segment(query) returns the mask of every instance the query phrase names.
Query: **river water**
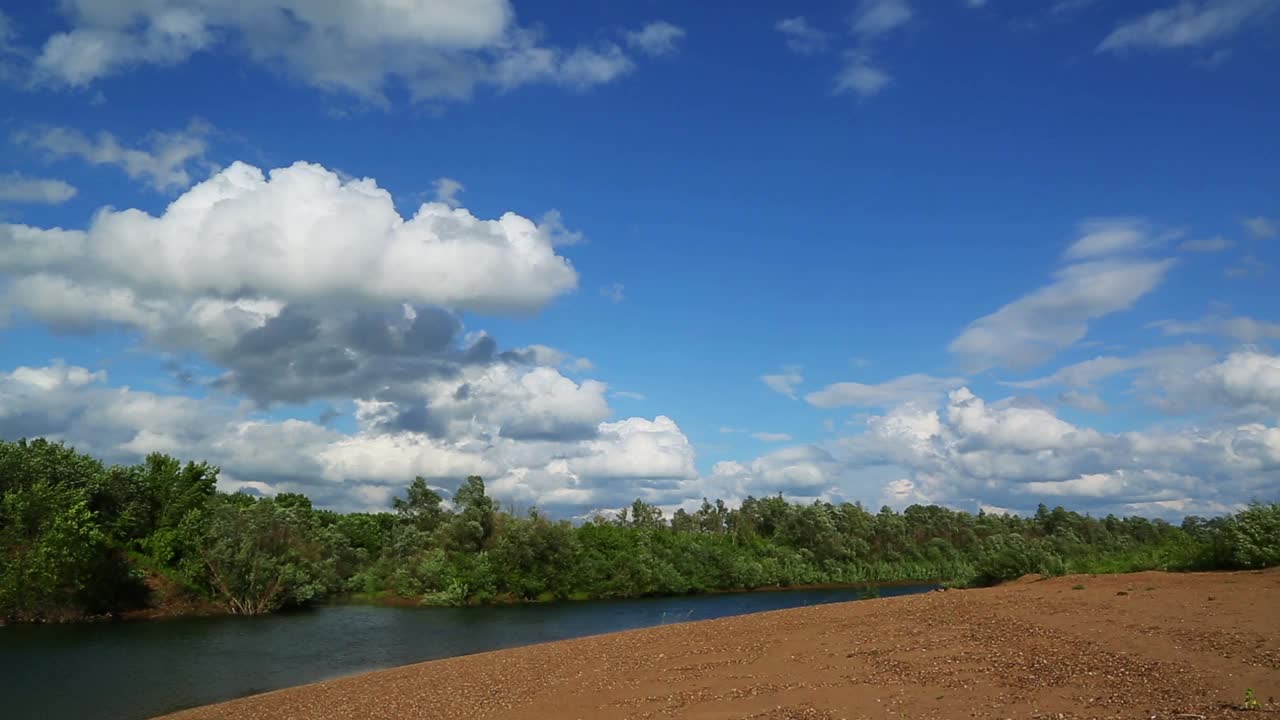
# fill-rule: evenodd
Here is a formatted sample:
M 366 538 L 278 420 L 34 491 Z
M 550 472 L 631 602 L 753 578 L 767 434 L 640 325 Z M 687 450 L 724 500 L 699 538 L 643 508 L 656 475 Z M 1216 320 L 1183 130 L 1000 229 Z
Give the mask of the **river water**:
M 335 605 L 257 618 L 224 617 L 65 625 L 0 627 L 0 718 L 7 720 L 138 720 L 175 710 L 376 669 L 503 648 L 677 622 L 699 620 L 785 608 L 859 599 L 858 589 L 813 589 L 612 601 L 469 608 L 400 608 L 359 605 Z M 881 587 L 882 597 L 927 591 L 933 586 Z

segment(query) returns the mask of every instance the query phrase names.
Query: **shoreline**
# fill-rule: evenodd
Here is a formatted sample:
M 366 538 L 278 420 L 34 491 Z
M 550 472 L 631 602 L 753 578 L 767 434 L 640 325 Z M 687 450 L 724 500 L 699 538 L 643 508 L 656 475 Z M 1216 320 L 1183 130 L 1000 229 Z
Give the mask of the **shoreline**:
M 489 602 L 455 606 L 426 603 L 419 599 L 394 596 L 378 597 L 362 596 L 356 593 L 334 596 L 311 605 L 286 609 L 259 616 L 238 616 L 243 617 L 263 617 L 294 612 L 303 612 L 328 606 L 359 605 L 408 608 L 427 607 L 481 607 L 603 602 L 724 595 L 821 590 L 864 590 L 868 588 L 922 587 L 941 588 L 946 581 L 908 581 L 904 580 L 873 583 L 818 583 L 784 586 L 765 586 L 747 589 L 715 589 L 675 595 L 648 595 L 599 598 L 507 599 L 498 598 Z M 6 622 L 0 617 L 0 627 L 164 621 L 192 618 L 231 617 L 235 614 L 215 604 L 192 601 L 183 605 L 186 610 L 176 610 L 170 607 L 152 607 L 95 615 L 48 619 Z
M 778 718 L 904 717 L 1025 717 L 1062 712 L 1067 717 L 1173 717 L 1183 712 L 1208 718 L 1234 717 L 1246 688 L 1256 688 L 1265 709 L 1280 710 L 1269 698 L 1280 693 L 1280 614 L 1274 612 L 1274 598 L 1280 597 L 1280 570 L 1235 573 L 1082 575 L 1016 582 L 989 588 L 813 606 L 627 631 L 425 662 L 266 693 L 164 716 L 169 720 L 309 718 L 625 718 L 658 717 Z
M 395 596 L 371 597 L 354 594 L 338 596 L 316 604 L 315 607 L 349 604 L 394 607 L 479 607 L 585 603 L 596 602 L 612 602 L 725 595 L 822 590 L 864 590 L 870 588 L 924 587 L 932 589 L 943 589 L 947 580 L 916 581 L 900 580 L 874 583 L 814 583 L 794 585 L 773 585 L 742 589 L 716 589 L 677 594 L 662 594 L 629 596 L 537 599 L 511 599 L 497 598 L 488 602 L 456 606 L 432 604 L 413 599 Z

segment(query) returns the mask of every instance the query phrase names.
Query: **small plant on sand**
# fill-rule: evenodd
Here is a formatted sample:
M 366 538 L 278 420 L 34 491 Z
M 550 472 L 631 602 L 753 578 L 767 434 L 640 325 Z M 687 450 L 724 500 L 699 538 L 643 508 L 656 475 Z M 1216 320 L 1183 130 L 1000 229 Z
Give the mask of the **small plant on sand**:
M 1244 701 L 1242 705 L 1242 710 L 1261 710 L 1261 704 L 1258 700 L 1253 689 L 1248 687 L 1245 691 Z
M 1071 587 L 1072 590 L 1082 590 L 1086 587 L 1082 584 L 1077 584 Z

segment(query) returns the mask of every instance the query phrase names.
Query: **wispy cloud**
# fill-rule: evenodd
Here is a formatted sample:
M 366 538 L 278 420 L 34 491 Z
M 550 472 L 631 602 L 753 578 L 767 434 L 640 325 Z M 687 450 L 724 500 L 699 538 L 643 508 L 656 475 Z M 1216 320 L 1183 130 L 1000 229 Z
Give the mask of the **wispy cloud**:
M 799 16 L 780 20 L 774 27 L 785 36 L 788 48 L 797 53 L 806 55 L 822 52 L 827 48 L 830 38 L 829 34 L 811 25 L 805 17 Z
M 907 0 L 861 0 L 854 12 L 851 23 L 854 34 L 865 39 L 884 35 L 909 23 L 913 16 L 913 11 Z
M 93 165 L 117 166 L 131 178 L 141 180 L 157 191 L 170 191 L 184 189 L 192 184 L 195 168 L 210 169 L 205 158 L 212 126 L 202 120 L 193 120 L 184 130 L 152 133 L 139 145 L 132 147 L 125 145 L 112 133 L 100 132 L 92 137 L 77 129 L 66 127 L 52 127 L 18 133 L 14 138 L 18 143 L 41 150 L 53 158 L 77 158 Z
M 678 44 L 686 35 L 686 30 L 666 21 L 656 21 L 648 24 L 637 31 L 625 32 L 624 37 L 628 45 L 639 52 L 651 56 L 664 56 L 676 53 L 678 49 Z
M 852 93 L 864 99 L 869 98 L 879 93 L 892 82 L 891 76 L 883 69 L 875 65 L 867 52 L 852 51 L 846 54 L 846 63 L 836 78 L 833 92 L 837 94 Z
M 1235 244 L 1230 240 L 1221 236 L 1214 236 L 1216 237 L 1201 239 L 1196 239 L 1185 241 L 1178 246 L 1179 250 L 1191 252 L 1202 252 L 1207 253 L 1220 252 L 1230 248 Z
M 1121 52 L 1133 49 L 1160 50 L 1205 47 L 1224 40 L 1245 29 L 1280 6 L 1280 0 L 1180 0 L 1175 4 L 1146 14 L 1123 23 L 1114 29 L 1098 46 L 1098 52 Z
M 614 283 L 600 288 L 600 294 L 607 299 L 615 303 L 621 303 L 625 298 L 625 287 L 623 283 Z
M 750 435 L 755 439 L 759 441 L 769 443 L 788 442 L 792 440 L 792 436 L 788 433 L 772 432 L 757 432 Z
M 1265 239 L 1276 237 L 1280 232 L 1276 222 L 1266 217 L 1258 216 L 1246 219 L 1242 222 L 1251 235 L 1256 238 Z
M 54 205 L 64 203 L 76 195 L 78 189 L 63 180 L 42 178 L 33 178 L 17 173 L 0 174 L 0 202 L 43 204 Z
M 763 383 L 775 392 L 794 399 L 796 397 L 795 390 L 804 380 L 800 366 L 786 366 L 780 373 L 762 375 L 760 378 Z

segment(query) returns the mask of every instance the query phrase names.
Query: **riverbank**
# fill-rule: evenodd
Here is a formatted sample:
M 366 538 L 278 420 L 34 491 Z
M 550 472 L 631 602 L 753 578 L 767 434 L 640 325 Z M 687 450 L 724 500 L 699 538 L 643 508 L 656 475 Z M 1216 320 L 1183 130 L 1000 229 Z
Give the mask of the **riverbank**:
M 803 608 L 646 629 L 435 661 L 274 692 L 166 716 L 171 720 L 225 720 L 363 718 L 628 718 L 657 717 L 782 719 L 1012 717 L 1230 718 L 1255 716 L 1240 708 L 1250 687 L 1265 710 L 1280 711 L 1270 697 L 1280 695 L 1280 570 L 1271 572 L 1073 576 L 996 587 Z

